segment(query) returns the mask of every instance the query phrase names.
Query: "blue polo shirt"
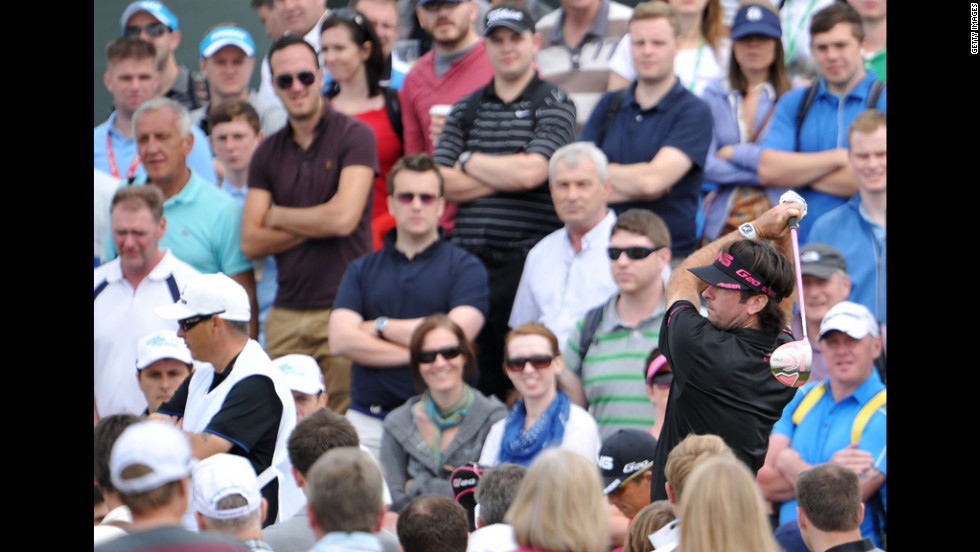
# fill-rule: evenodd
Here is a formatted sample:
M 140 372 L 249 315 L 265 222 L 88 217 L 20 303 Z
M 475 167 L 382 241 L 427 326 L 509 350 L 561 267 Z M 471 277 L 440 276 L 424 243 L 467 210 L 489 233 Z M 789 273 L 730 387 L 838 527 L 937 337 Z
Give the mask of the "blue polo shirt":
M 235 200 L 223 192 L 216 186 L 205 181 L 191 169 L 191 177 L 181 191 L 164 202 L 164 216 L 166 220 L 166 231 L 159 243 L 160 248 L 169 248 L 175 256 L 205 274 L 222 272 L 230 276 L 253 269 L 252 263 L 245 257 L 240 248 L 241 216 L 242 209 Z M 106 248 L 106 261 L 116 258 L 117 253 L 110 233 Z M 134 185 L 145 185 L 146 175 L 135 180 Z
M 488 281 L 487 272 L 482 263 L 473 255 L 441 238 L 410 259 L 394 247 L 395 228 L 385 235 L 383 250 L 360 257 L 350 263 L 339 286 L 333 308 L 344 308 L 360 313 L 366 321 L 384 316 L 396 319 L 411 319 L 437 313 L 447 313 L 455 307 L 463 305 L 473 306 L 486 316 L 488 309 Z M 351 386 L 350 391 L 352 402 L 367 406 L 378 405 L 388 412 L 419 392 L 414 385 L 409 366 L 376 368 L 353 362 L 351 370 Z
M 111 175 L 106 138 L 108 135 L 116 165 L 120 178 L 126 178 L 126 174 L 134 158 L 137 154 L 137 145 L 134 137 L 125 138 L 114 126 L 117 114 L 114 110 L 106 122 L 95 127 L 94 132 L 94 167 Z M 192 125 L 191 131 L 194 137 L 194 143 L 191 151 L 187 157 L 187 166 L 200 175 L 205 181 L 213 183 L 217 182 L 217 178 L 212 161 L 212 155 L 208 138 L 197 126 Z M 141 161 L 135 170 L 134 177 L 146 177 L 146 171 Z
M 791 448 L 799 452 L 801 459 L 813 465 L 828 462 L 833 453 L 848 446 L 851 442 L 851 431 L 854 420 L 862 407 L 885 387 L 877 371 L 872 368 L 870 375 L 852 394 L 835 403 L 827 381 L 828 389 L 806 414 L 798 426 L 793 423 L 793 414 L 805 395 L 821 382 L 809 383 L 800 388 L 793 399 L 786 406 L 780 419 L 774 424 L 772 432 L 785 435 L 791 439 Z M 858 449 L 870 452 L 875 461 L 875 467 L 887 475 L 886 434 L 887 408 L 883 406 L 872 415 L 864 429 L 858 444 Z M 870 508 L 866 505 L 866 513 L 861 526 L 862 536 L 872 538 L 877 546 L 883 545 L 881 535 L 875 535 Z M 779 524 L 796 519 L 797 515 L 795 499 L 781 504 Z M 884 494 L 885 484 L 881 488 Z
M 601 144 L 597 144 L 607 156 L 610 163 L 631 164 L 651 161 L 661 147 L 670 146 L 677 148 L 690 158 L 693 165 L 666 195 L 656 200 L 641 200 L 610 204 L 618 215 L 631 208 L 643 208 L 651 210 L 663 218 L 671 233 L 672 251 L 675 256 L 686 256 L 696 249 L 697 234 L 696 219 L 704 168 L 712 136 L 712 115 L 708 105 L 683 87 L 678 79 L 673 88 L 655 105 L 647 109 L 641 109 L 634 96 L 637 82 L 621 91 L 606 92 L 598 102 L 578 140 L 597 142 L 613 95 L 622 94 L 621 104 Z
M 840 148 L 848 148 L 847 131 L 854 118 L 866 109 L 868 96 L 875 77 L 873 71 L 867 71 L 866 76 L 850 91 L 842 97 L 834 95 L 827 90 L 826 79 L 821 79 L 817 93 L 800 128 L 799 152 L 817 152 Z M 763 148 L 794 152 L 796 140 L 796 119 L 799 108 L 808 90 L 809 86 L 799 86 L 785 93 L 779 100 L 772 118 L 770 129 L 763 143 Z M 799 221 L 798 237 L 801 243 L 806 243 L 809 231 L 815 221 L 823 214 L 845 203 L 848 198 L 839 197 L 814 190 L 808 185 L 797 188 L 797 192 L 807 201 L 807 216 Z M 887 86 L 880 94 L 876 108 L 883 112 L 887 112 Z

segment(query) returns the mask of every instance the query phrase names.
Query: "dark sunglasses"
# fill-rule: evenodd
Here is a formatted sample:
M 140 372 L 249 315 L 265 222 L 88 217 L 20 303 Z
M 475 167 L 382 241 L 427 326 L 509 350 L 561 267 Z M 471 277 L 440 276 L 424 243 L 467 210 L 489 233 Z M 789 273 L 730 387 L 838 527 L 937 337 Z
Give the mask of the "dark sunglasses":
M 614 261 L 618 260 L 624 251 L 630 260 L 639 260 L 647 257 L 657 251 L 664 248 L 664 246 L 659 246 L 654 248 L 642 247 L 632 247 L 626 248 L 608 247 L 607 251 L 609 259 Z
M 363 32 L 366 29 L 364 17 L 354 9 L 348 8 L 341 8 L 331 12 L 331 16 L 339 20 L 347 22 L 354 22 Z
M 124 30 L 124 36 L 139 36 L 144 29 L 148 35 L 152 37 L 158 37 L 171 30 L 168 26 L 159 22 L 155 22 L 140 26 L 127 26 Z
M 215 313 L 200 315 L 184 319 L 178 320 L 178 325 L 181 330 L 186 333 L 191 329 L 202 322 L 203 322 L 225 311 L 220 311 Z
M 464 349 L 462 345 L 455 345 L 436 350 L 423 350 L 418 353 L 418 360 L 422 363 L 431 363 L 435 361 L 438 355 L 440 355 L 446 360 L 450 360 L 454 359 L 463 353 Z
M 294 78 L 294 74 L 281 74 L 275 79 L 277 87 L 283 90 L 287 90 L 291 88 L 293 84 Z M 295 75 L 295 76 L 303 86 L 309 86 L 313 84 L 316 78 L 314 73 L 310 71 L 302 71 Z
M 551 365 L 555 356 L 551 355 L 534 355 L 529 357 L 519 357 L 507 358 L 505 362 L 505 366 L 507 370 L 515 372 L 520 372 L 524 370 L 526 364 L 530 363 L 533 368 L 537 370 L 545 369 Z
M 400 203 L 407 204 L 413 203 L 415 198 L 418 197 L 423 205 L 432 205 L 438 197 L 436 194 L 424 193 L 400 192 L 394 195 Z

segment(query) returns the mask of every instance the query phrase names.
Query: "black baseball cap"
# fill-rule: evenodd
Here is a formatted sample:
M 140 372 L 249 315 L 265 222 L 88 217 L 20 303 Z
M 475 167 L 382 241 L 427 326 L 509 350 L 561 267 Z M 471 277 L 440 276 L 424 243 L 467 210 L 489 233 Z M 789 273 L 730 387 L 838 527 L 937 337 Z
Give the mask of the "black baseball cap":
M 604 483 L 604 494 L 608 495 L 641 473 L 651 468 L 656 453 L 657 441 L 650 433 L 636 429 L 622 429 L 617 431 L 605 440 L 599 452 L 598 464 Z
M 804 275 L 810 275 L 825 279 L 830 277 L 835 271 L 839 270 L 846 271 L 846 260 L 840 251 L 829 245 L 817 242 L 813 242 L 804 246 L 800 251 L 800 272 Z
M 526 31 L 535 32 L 535 20 L 532 13 L 522 3 L 508 2 L 490 10 L 487 14 L 485 22 L 484 36 L 489 36 L 493 29 L 500 27 L 506 27 L 520 34 Z

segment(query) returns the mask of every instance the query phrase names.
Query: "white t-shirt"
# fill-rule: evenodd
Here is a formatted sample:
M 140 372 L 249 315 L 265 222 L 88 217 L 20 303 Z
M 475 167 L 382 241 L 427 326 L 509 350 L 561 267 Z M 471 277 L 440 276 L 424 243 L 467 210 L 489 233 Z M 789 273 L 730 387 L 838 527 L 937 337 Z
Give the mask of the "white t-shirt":
M 597 424 L 594 418 L 585 410 L 574 404 L 570 404 L 570 412 L 560 448 L 571 450 L 583 455 L 591 462 L 596 462 L 601 443 Z M 506 421 L 506 417 L 497 422 L 491 427 L 484 444 L 479 461 L 480 466 L 492 467 L 498 464 L 498 459 Z

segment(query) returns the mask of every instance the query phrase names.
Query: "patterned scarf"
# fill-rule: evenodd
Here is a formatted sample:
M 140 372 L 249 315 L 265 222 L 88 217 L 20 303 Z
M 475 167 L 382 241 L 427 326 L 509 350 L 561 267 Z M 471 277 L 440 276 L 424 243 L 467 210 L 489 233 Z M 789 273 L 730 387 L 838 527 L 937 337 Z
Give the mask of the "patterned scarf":
M 561 443 L 570 412 L 570 400 L 563 390 L 558 389 L 556 396 L 546 410 L 527 431 L 523 431 L 527 412 L 523 398 L 517 402 L 506 418 L 501 446 L 498 458 L 498 462 L 509 462 L 529 466 L 538 453 L 544 449 Z
M 474 401 L 474 396 L 472 388 L 464 382 L 462 394 L 459 400 L 444 409 L 438 407 L 427 390 L 423 393 L 422 400 L 426 413 L 437 429 L 434 436 L 432 447 L 432 452 L 437 468 L 443 465 L 441 449 L 442 432 L 447 429 L 460 424 L 471 409 Z

